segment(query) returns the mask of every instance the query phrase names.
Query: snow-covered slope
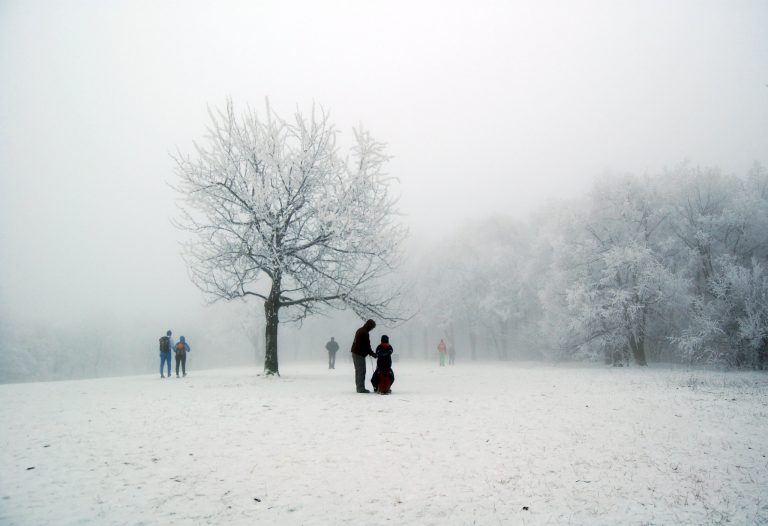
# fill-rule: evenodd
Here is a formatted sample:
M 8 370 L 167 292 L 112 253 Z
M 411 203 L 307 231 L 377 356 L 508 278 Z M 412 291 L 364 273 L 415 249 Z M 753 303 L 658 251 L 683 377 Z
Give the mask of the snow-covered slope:
M 726 522 L 741 524 L 768 523 L 768 378 L 762 374 L 496 364 L 441 367 L 429 364 L 395 363 L 397 378 L 390 396 L 354 393 L 352 365 L 340 361 L 332 372 L 320 364 L 284 364 L 282 378 L 264 378 L 254 369 L 194 371 L 185 379 L 161 379 L 153 375 L 80 381 L 0 385 L 0 524 L 522 524 L 698 524 Z

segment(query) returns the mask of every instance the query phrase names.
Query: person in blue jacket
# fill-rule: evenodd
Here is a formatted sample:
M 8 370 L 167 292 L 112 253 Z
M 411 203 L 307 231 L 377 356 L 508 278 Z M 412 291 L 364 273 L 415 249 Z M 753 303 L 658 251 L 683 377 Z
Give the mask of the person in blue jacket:
M 171 351 L 174 345 L 172 337 L 172 331 L 168 330 L 165 336 L 162 336 L 159 340 L 160 370 L 161 378 L 166 377 L 163 373 L 164 364 L 167 364 L 167 375 L 170 379 L 171 363 Z

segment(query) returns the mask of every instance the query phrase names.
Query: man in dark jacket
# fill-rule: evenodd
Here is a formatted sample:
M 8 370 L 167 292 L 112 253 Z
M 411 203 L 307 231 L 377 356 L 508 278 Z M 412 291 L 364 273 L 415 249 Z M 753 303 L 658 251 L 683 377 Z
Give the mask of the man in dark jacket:
M 332 336 L 330 340 L 325 346 L 329 354 L 329 369 L 335 369 L 335 359 L 336 353 L 339 348 L 338 344 Z
M 355 378 L 356 388 L 358 393 L 369 393 L 370 391 L 365 388 L 366 366 L 365 360 L 367 356 L 376 356 L 373 352 L 371 346 L 369 332 L 376 327 L 376 323 L 372 319 L 368 319 L 363 326 L 356 331 L 351 349 L 355 370 Z

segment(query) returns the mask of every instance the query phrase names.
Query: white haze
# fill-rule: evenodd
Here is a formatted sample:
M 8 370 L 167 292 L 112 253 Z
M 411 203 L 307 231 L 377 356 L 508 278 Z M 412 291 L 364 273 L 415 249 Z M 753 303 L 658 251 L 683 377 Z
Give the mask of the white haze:
M 282 114 L 317 103 L 330 110 L 343 138 L 360 122 L 389 145 L 391 174 L 399 178 L 403 218 L 417 239 L 439 240 L 467 221 L 501 213 L 523 219 L 545 201 L 582 194 L 603 171 L 656 173 L 685 159 L 743 175 L 755 160 L 768 160 L 768 5 L 764 2 L 277 2 L 26 2 L 0 1 L 0 319 L 99 334 L 103 343 L 113 331 L 129 344 L 122 352 L 146 353 L 154 369 L 154 338 L 170 326 L 178 333 L 231 332 L 226 308 L 206 309 L 199 291 L 191 285 L 178 249 L 179 232 L 170 224 L 175 212 L 171 151 L 191 152 L 192 141 L 202 139 L 209 106 L 221 106 L 230 95 L 237 106 L 263 107 L 265 96 Z M 345 330 L 345 323 L 311 322 L 319 338 Z

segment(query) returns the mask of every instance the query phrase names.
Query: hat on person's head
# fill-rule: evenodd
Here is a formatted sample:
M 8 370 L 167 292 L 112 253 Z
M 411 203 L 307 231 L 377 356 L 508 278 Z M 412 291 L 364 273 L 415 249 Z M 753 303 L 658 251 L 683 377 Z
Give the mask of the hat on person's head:
M 182 336 L 180 336 L 180 340 L 181 342 L 185 342 L 185 338 L 182 334 Z
M 170 336 L 172 333 L 173 332 L 169 329 L 166 334 L 168 336 Z
M 389 339 L 388 335 L 382 335 L 381 338 L 381 342 L 384 343 L 389 343 Z

